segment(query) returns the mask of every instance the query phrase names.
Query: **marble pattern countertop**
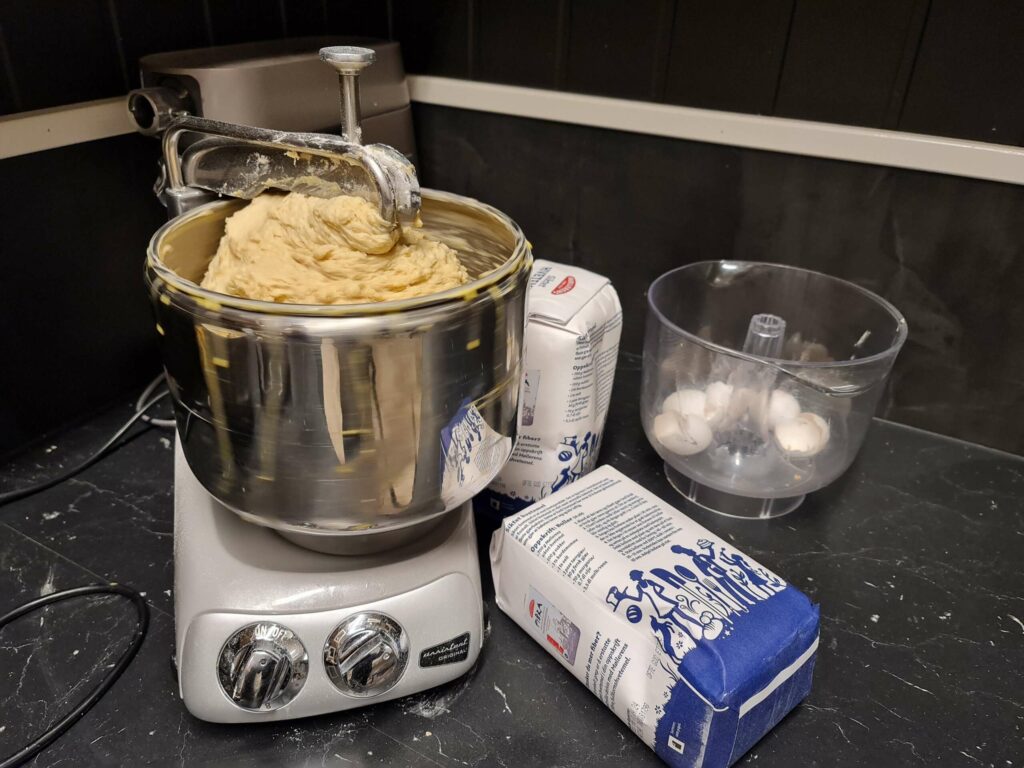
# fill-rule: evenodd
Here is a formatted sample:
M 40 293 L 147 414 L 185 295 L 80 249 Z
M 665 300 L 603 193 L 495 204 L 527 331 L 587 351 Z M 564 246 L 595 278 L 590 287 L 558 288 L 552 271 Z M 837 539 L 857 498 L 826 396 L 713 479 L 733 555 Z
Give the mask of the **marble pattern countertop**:
M 875 423 L 858 460 L 845 476 L 788 516 L 772 522 L 734 521 L 690 510 L 693 517 L 790 580 L 822 605 L 821 646 L 812 695 L 739 762 L 745 766 L 961 765 L 1006 768 L 1022 764 L 1024 742 L 1024 459 L 882 421 Z M 152 625 L 140 654 L 108 695 L 65 735 L 40 755 L 32 765 L 401 766 L 653 766 L 661 764 L 614 716 L 494 606 L 488 605 L 489 638 L 475 670 L 442 689 L 348 713 L 278 724 L 247 726 L 210 725 L 192 718 L 179 702 L 172 664 L 172 445 L 167 433 L 152 429 L 75 479 L 0 510 L 0 613 L 44 592 L 112 579 L 142 590 L 152 609 Z M 67 709 L 121 653 L 134 621 L 131 607 L 113 597 L 57 605 L 13 625 L 0 635 L 0 756 L 7 756 Z M 622 355 L 602 457 L 671 503 L 682 506 L 643 435 L 638 419 L 639 357 Z M 104 413 L 0 469 L 0 490 L 48 476 L 98 445 L 129 414 L 126 407 Z

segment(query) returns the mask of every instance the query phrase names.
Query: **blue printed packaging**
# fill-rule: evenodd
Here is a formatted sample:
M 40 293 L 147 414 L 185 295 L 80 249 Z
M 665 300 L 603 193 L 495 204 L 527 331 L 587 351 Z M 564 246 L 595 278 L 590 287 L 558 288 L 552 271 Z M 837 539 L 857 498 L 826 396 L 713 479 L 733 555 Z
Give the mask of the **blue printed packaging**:
M 809 693 L 818 643 L 819 609 L 798 589 L 607 465 L 504 521 L 492 540 L 490 554 L 498 606 L 586 686 L 668 764 L 680 768 L 725 768 L 742 756 Z
M 519 511 L 584 476 L 595 467 L 611 395 L 622 323 L 622 309 L 617 295 L 608 278 L 580 268 L 538 259 L 534 264 L 527 296 L 527 310 L 517 442 L 506 463 L 475 501 L 475 509 L 495 520 Z

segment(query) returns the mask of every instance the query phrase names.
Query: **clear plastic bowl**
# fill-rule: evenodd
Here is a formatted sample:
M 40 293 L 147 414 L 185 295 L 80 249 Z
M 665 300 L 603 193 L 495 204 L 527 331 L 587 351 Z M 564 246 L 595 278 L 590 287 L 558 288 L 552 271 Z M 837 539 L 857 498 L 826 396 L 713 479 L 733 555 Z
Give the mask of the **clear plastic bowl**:
M 687 265 L 663 274 L 648 287 L 648 312 L 644 350 L 641 413 L 646 436 L 664 461 L 668 480 L 688 499 L 711 510 L 736 517 L 775 517 L 797 508 L 806 494 L 828 485 L 849 467 L 864 439 L 894 361 L 907 335 L 907 321 L 888 301 L 850 282 L 807 270 L 781 265 L 736 261 L 713 261 Z

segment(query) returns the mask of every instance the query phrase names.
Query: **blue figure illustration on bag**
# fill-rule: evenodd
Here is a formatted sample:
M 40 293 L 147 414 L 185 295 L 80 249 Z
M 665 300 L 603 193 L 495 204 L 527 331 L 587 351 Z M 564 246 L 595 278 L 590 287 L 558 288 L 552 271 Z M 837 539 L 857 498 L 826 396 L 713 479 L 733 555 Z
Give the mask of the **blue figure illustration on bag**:
M 561 442 L 562 447 L 558 453 L 558 459 L 565 465 L 559 470 L 559 474 L 551 486 L 551 493 L 579 479 L 591 469 L 596 457 L 599 439 L 599 434 L 595 432 L 587 432 L 582 438 L 576 435 L 564 437 Z
M 719 586 L 731 595 L 737 602 L 748 605 L 753 605 L 759 600 L 756 596 L 741 586 L 732 576 L 726 568 L 719 564 L 716 560 L 712 542 L 701 538 L 696 544 L 704 551 L 697 552 L 679 545 L 673 545 L 670 550 L 677 554 L 685 554 L 689 556 L 699 571 L 706 576 L 715 580 Z
M 691 591 L 701 597 L 716 615 L 723 619 L 727 619 L 734 610 L 746 610 L 740 604 L 731 604 L 714 585 L 710 587 L 702 582 L 696 573 L 680 564 L 676 564 L 673 568 L 674 574 L 682 580 Z M 658 572 L 663 569 L 652 569 L 652 573 L 662 579 L 662 577 Z
M 667 621 L 680 630 L 688 633 L 693 640 L 704 639 L 712 639 L 720 634 L 723 626 L 720 621 L 715 621 L 708 612 L 701 612 L 707 615 L 706 623 L 701 621 L 700 616 L 666 593 L 666 589 L 660 582 L 645 578 L 643 571 L 635 570 L 628 574 L 635 587 L 635 595 L 613 586 L 605 600 L 613 606 L 614 611 L 623 600 L 651 607 L 654 615 L 662 624 Z
M 690 582 L 698 582 L 696 575 L 684 567 L 676 565 L 673 573 L 659 567 L 650 570 L 652 575 L 677 590 L 674 599 L 688 615 L 695 616 L 701 625 L 705 627 L 704 635 L 705 639 L 712 639 L 723 632 L 730 635 L 732 623 L 728 618 L 729 614 L 727 607 L 713 598 L 705 587 Z M 684 580 L 683 573 L 688 574 L 689 580 Z
M 671 622 L 659 620 L 652 616 L 649 623 L 656 637 L 660 638 L 661 645 L 668 655 L 675 660 L 678 664 L 688 652 L 696 647 L 696 643 L 689 634 L 680 630 Z
M 645 572 L 637 569 L 629 572 L 630 583 L 623 587 L 612 586 L 605 599 L 615 613 L 625 604 L 625 617 L 633 624 L 647 623 L 667 655 L 678 665 L 700 640 L 713 640 L 731 635 L 737 617 L 747 613 L 754 606 L 786 588 L 786 583 L 765 569 L 751 564 L 741 554 L 727 551 L 726 546 L 701 538 L 693 549 L 677 544 L 669 548 L 673 554 L 685 556 L 689 562 L 675 562 L 670 568 L 654 567 Z
M 751 590 L 769 596 L 781 590 L 786 584 L 776 576 L 759 567 L 755 568 L 746 561 L 743 555 L 736 553 L 731 555 L 720 551 L 719 559 L 723 562 L 736 567 L 744 574 L 742 581 L 749 584 Z

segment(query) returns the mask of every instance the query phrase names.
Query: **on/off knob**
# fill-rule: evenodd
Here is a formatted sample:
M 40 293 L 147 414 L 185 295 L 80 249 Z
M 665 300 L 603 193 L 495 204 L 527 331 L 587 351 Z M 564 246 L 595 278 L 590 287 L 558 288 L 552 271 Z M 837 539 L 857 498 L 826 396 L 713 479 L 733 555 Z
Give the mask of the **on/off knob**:
M 409 654 L 408 636 L 398 622 L 385 614 L 374 612 L 365 612 L 348 616 L 329 636 L 324 647 L 324 665 L 330 679 L 339 690 L 351 696 L 370 697 L 384 693 L 398 682 L 405 670 Z
M 282 707 L 291 701 L 304 685 L 308 674 L 308 657 L 305 647 L 290 629 L 272 622 L 259 622 L 245 626 L 234 633 L 222 647 L 218 663 L 218 677 L 224 692 L 233 703 L 244 709 L 256 711 L 270 711 Z

